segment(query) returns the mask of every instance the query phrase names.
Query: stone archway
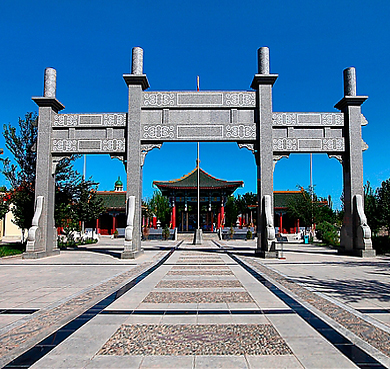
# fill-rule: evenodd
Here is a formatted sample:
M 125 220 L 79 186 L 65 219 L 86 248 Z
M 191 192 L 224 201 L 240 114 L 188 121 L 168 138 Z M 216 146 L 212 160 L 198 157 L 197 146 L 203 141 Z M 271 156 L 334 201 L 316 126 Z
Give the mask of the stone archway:
M 326 112 L 272 112 L 272 88 L 279 75 L 270 73 L 269 50 L 265 47 L 258 49 L 258 73 L 254 75 L 251 87 L 254 91 L 154 91 L 148 92 L 149 82 L 143 71 L 143 50 L 137 47 L 133 49 L 131 74 L 124 74 L 123 77 L 128 87 L 128 113 L 68 114 L 58 114 L 64 107 L 56 98 L 56 71 L 51 68 L 46 69 L 44 96 L 33 98 L 39 108 L 37 156 L 36 208 L 32 226 L 29 231 L 27 249 L 23 257 L 34 258 L 58 253 L 54 225 L 54 171 L 56 163 L 63 156 L 79 153 L 107 153 L 123 160 L 127 173 L 127 222 L 123 258 L 134 258 L 141 253 L 141 201 L 143 161 L 149 150 L 160 148 L 163 142 L 236 142 L 240 148 L 250 149 L 256 157 L 258 184 L 258 253 L 263 257 L 277 257 L 273 212 L 273 167 L 279 159 L 292 153 L 325 153 L 340 160 L 343 167 L 344 197 L 345 214 L 341 236 L 341 252 L 364 256 L 375 256 L 371 241 L 371 234 L 363 210 L 363 174 L 361 126 L 367 123 L 361 112 L 361 106 L 368 97 L 356 95 L 356 77 L 354 67 L 344 70 L 344 97 L 335 105 L 340 113 Z

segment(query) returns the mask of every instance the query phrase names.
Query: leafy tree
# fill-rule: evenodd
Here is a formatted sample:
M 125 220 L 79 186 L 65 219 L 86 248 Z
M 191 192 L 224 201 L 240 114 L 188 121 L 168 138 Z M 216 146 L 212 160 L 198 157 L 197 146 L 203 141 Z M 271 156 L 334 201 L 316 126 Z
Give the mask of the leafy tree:
M 85 181 L 83 178 L 81 181 L 74 186 L 72 207 L 74 208 L 74 213 L 78 220 L 84 223 L 93 220 L 97 219 L 101 213 L 105 210 L 102 199 L 97 197 L 97 183 L 95 183 L 90 180 Z M 84 232 L 84 229 L 81 230 Z
M 379 212 L 381 218 L 381 222 L 385 228 L 389 231 L 390 227 L 390 179 L 386 179 L 388 180 L 382 182 L 381 187 L 377 189 L 378 207 L 378 214 Z
M 34 212 L 36 169 L 36 146 L 38 129 L 37 124 L 38 118 L 36 113 L 30 112 L 25 115 L 24 119 L 19 118 L 18 127 L 14 127 L 10 124 L 4 126 L 3 134 L 6 146 L 13 156 L 14 163 L 8 158 L 0 159 L 3 165 L 2 172 L 11 185 L 9 202 L 13 204 L 12 211 L 14 215 L 14 222 L 22 231 L 22 235 L 31 225 Z M 72 164 L 77 156 L 73 156 L 60 160 L 56 169 L 56 182 L 57 180 L 55 219 L 57 227 L 66 219 L 81 220 L 88 220 L 99 212 L 101 204 L 97 200 L 94 188 L 97 184 L 90 181 L 83 181 L 80 174 L 73 170 Z
M 338 246 L 339 244 L 338 228 L 332 224 L 326 221 L 321 221 L 316 227 L 316 234 L 317 238 L 321 239 L 325 244 L 334 246 Z
M 0 188 L 0 219 L 1 219 L 8 213 L 9 209 L 9 205 L 10 195 L 6 193 L 6 189 L 4 188 Z
M 239 210 L 237 206 L 237 202 L 234 196 L 229 196 L 227 199 L 225 206 L 225 226 L 227 227 L 231 226 L 235 226 L 238 214 L 239 214 Z
M 34 148 L 37 137 L 37 114 L 30 112 L 25 115 L 24 119 L 19 118 L 18 125 L 18 129 L 10 124 L 3 126 L 3 135 L 5 139 L 5 145 L 12 154 L 16 163 L 12 163 L 9 158 L 0 159 L 3 165 L 2 172 L 6 179 L 11 184 L 10 201 L 13 204 L 12 211 L 14 215 L 14 222 L 18 227 L 22 229 L 22 236 L 27 228 L 31 226 L 32 219 L 34 214 L 34 196 L 35 178 L 36 156 Z
M 377 193 L 373 189 L 369 181 L 368 180 L 364 187 L 364 208 L 365 214 L 367 218 L 368 223 L 374 235 L 377 233 L 381 225 L 381 221 L 378 200 Z
M 288 209 L 287 211 L 290 216 L 294 218 L 299 218 L 302 223 L 306 226 L 310 226 L 312 223 L 317 224 L 324 221 L 328 222 L 332 224 L 336 222 L 336 215 L 334 211 L 320 198 L 315 194 L 314 189 L 310 189 L 310 188 L 306 190 L 301 187 L 297 188 L 301 188 L 302 196 L 295 196 L 290 199 L 288 205 Z
M 162 195 L 161 191 L 157 190 L 153 193 L 153 197 L 148 201 L 148 207 L 150 210 L 150 212 L 154 214 L 161 223 L 162 228 L 163 227 L 170 224 L 170 214 L 171 213 L 169 201 L 166 197 Z

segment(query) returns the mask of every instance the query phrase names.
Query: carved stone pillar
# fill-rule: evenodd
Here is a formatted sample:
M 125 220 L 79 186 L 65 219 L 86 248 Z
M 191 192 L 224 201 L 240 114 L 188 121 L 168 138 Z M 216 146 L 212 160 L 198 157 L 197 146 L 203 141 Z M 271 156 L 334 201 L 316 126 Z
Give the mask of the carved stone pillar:
M 135 204 L 133 225 L 132 240 L 125 239 L 125 247 L 121 257 L 124 258 L 135 258 L 142 252 L 141 245 L 141 199 L 142 185 L 141 180 L 142 176 L 141 165 L 141 134 L 140 130 L 141 122 L 141 113 L 142 91 L 148 88 L 149 84 L 146 76 L 143 72 L 143 51 L 140 47 L 133 48 L 132 65 L 132 73 L 123 76 L 128 88 L 129 93 L 128 106 L 128 116 L 126 138 L 126 159 L 127 181 L 127 192 L 126 196 L 127 202 L 130 196 L 135 196 Z
M 345 151 L 342 162 L 343 166 L 344 202 L 344 209 L 345 213 L 340 238 L 340 242 L 341 252 L 366 257 L 371 257 L 375 256 L 375 250 L 372 249 L 371 234 L 364 212 L 363 166 L 362 149 L 363 148 L 361 130 L 362 121 L 361 106 L 367 98 L 367 96 L 356 96 L 356 75 L 355 68 L 351 67 L 344 70 L 344 97 L 334 106 L 344 113 Z
M 273 219 L 273 153 L 272 130 L 272 87 L 279 75 L 269 73 L 269 48 L 263 47 L 258 50 L 258 72 L 260 73 L 255 75 L 251 86 L 256 91 L 257 101 L 257 119 L 256 123 L 257 127 L 257 148 L 256 159 L 258 174 L 258 206 L 257 237 L 258 235 L 257 253 L 262 257 L 268 258 L 277 257 L 277 251 L 275 251 L 275 235 Z
M 57 234 L 54 219 L 55 191 L 55 162 L 51 154 L 52 122 L 56 114 L 65 107 L 56 99 L 56 70 L 52 68 L 46 68 L 45 72 L 44 97 L 32 97 L 33 101 L 39 106 L 38 129 L 38 133 L 36 149 L 37 153 L 36 168 L 35 199 L 35 210 L 32 227 L 29 230 L 26 251 L 23 255 L 23 258 L 38 258 L 51 255 L 59 254 L 59 250 L 57 247 Z

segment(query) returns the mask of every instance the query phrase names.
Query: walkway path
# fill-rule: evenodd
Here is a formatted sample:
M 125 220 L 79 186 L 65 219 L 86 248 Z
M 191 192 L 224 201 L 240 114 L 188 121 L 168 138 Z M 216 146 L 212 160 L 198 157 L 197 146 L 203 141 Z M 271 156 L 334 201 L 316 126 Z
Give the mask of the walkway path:
M 115 258 L 120 249 L 119 241 L 110 239 L 91 250 L 62 252 L 60 256 L 33 261 L 14 258 L 0 261 L 1 292 L 0 303 L 0 367 L 67 368 L 219 368 L 326 368 L 382 367 L 390 367 L 390 339 L 389 257 L 368 260 L 337 256 L 330 250 L 313 246 L 291 245 L 285 251 L 286 260 L 264 260 L 253 257 L 254 242 L 237 241 L 221 242 L 205 241 L 201 247 L 185 243 L 145 241 L 145 253 L 134 261 Z

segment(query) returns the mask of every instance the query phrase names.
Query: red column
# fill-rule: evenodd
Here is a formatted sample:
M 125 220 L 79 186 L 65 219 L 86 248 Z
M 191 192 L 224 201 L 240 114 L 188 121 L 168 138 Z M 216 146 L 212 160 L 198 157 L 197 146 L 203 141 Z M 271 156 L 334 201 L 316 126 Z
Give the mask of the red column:
M 112 230 L 112 234 L 114 234 L 116 230 L 116 217 L 114 214 L 113 217 Z
M 153 228 L 156 229 L 157 229 L 157 219 L 154 215 L 153 217 Z
M 299 217 L 297 220 L 297 228 L 299 234 L 300 231 L 299 219 Z
M 99 219 L 96 219 L 96 233 L 100 234 L 98 233 L 100 233 L 99 223 Z
M 224 223 L 223 225 L 224 221 L 224 207 L 225 206 L 221 205 L 221 227 L 224 228 Z
M 283 225 L 282 221 L 283 213 L 280 213 L 279 216 L 279 222 L 280 220 L 279 225 L 279 233 L 282 233 L 283 231 Z
M 176 227 L 176 206 L 173 206 L 172 211 L 172 228 L 175 229 Z
M 219 212 L 217 216 L 217 228 L 219 229 L 221 226 L 221 213 Z

